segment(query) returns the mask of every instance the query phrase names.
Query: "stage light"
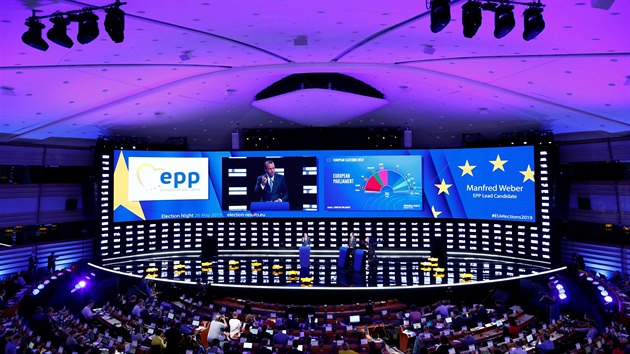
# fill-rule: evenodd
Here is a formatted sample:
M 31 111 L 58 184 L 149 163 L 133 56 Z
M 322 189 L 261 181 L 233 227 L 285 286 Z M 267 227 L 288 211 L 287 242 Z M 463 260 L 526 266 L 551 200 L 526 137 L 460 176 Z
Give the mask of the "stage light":
M 462 6 L 462 13 L 463 33 L 466 38 L 472 38 L 477 32 L 482 22 L 482 14 L 481 5 L 478 1 L 474 0 L 470 0 Z
M 124 41 L 125 13 L 118 6 L 120 5 L 115 5 L 114 7 L 110 7 L 105 10 L 106 14 L 104 25 L 106 31 L 112 40 L 116 43 L 120 43 Z M 117 4 L 119 3 L 117 0 Z
M 523 12 L 524 21 L 524 26 L 523 39 L 527 41 L 535 38 L 544 30 L 545 26 L 545 22 L 543 18 L 542 13 L 543 9 L 539 7 L 530 7 Z
M 82 44 L 86 44 L 91 42 L 98 37 L 99 33 L 98 23 L 97 21 L 99 17 L 89 10 L 78 15 L 77 18 L 79 25 L 78 33 L 77 38 L 78 42 Z
M 502 38 L 511 32 L 515 26 L 515 20 L 513 11 L 514 7 L 510 5 L 503 4 L 498 6 L 495 10 L 495 25 L 494 36 L 498 39 Z
M 53 23 L 53 27 L 47 32 L 47 37 L 50 41 L 66 48 L 71 48 L 74 43 L 71 38 L 67 34 L 67 26 L 69 21 L 61 16 L 55 16 L 49 20 Z
M 30 28 L 22 35 L 22 42 L 34 48 L 39 50 L 46 51 L 49 47 L 48 43 L 42 39 L 42 31 L 46 26 L 34 18 L 28 18 L 25 24 Z
M 444 29 L 449 23 L 451 19 L 450 8 L 449 0 L 431 0 L 430 5 L 430 22 L 431 20 L 430 28 L 433 33 L 437 33 Z

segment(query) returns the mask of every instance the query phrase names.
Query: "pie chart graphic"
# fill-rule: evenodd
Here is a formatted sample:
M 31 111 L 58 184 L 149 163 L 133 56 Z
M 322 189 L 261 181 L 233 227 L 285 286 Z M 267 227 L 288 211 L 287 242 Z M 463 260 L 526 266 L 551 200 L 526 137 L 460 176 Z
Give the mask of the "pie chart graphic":
M 410 193 L 413 188 L 409 183 L 405 177 L 395 170 L 386 170 L 381 170 L 374 173 L 368 178 L 365 184 L 364 191 L 367 193 L 379 193 L 387 191 L 387 192 L 400 193 Z

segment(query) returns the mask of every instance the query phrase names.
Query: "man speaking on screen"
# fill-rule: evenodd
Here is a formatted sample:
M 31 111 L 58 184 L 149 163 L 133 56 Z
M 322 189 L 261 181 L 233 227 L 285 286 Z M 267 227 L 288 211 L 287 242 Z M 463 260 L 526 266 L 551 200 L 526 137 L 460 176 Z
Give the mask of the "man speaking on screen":
M 260 201 L 267 202 L 288 202 L 288 189 L 285 177 L 281 174 L 275 173 L 275 163 L 271 160 L 267 160 L 265 163 L 265 173 L 257 178 L 255 189 L 256 195 L 260 196 Z

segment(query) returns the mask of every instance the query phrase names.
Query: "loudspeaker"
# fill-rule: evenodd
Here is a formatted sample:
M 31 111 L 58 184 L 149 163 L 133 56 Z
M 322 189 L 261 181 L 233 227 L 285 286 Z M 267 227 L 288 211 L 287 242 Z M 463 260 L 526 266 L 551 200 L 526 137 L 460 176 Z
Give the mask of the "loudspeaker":
M 406 148 L 411 148 L 412 146 L 412 131 L 410 130 L 405 130 L 403 133 L 403 147 Z
M 70 198 L 72 199 L 66 199 L 65 204 L 65 210 L 68 211 L 73 211 L 77 210 L 78 204 L 78 200 L 74 198 Z
M 233 133 L 232 134 L 232 150 L 239 150 L 240 148 L 240 134 L 239 132 L 235 132 Z

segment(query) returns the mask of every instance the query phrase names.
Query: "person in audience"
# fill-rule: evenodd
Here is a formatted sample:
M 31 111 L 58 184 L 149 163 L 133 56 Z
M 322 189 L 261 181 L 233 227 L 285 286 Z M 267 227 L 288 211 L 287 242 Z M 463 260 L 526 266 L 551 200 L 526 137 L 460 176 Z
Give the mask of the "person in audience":
M 158 328 L 153 336 L 151 342 L 151 349 L 153 354 L 154 350 L 158 351 L 158 353 L 166 349 L 167 345 L 164 340 L 164 332 L 163 330 Z M 158 350 L 159 347 L 159 351 Z
M 209 354 L 223 354 L 223 349 L 221 348 L 219 339 L 213 339 L 210 343 L 209 341 L 209 346 L 206 350 L 206 353 Z
M 285 331 L 278 330 L 274 335 L 272 339 L 273 346 L 274 345 L 282 345 L 283 347 L 287 345 L 289 340 L 289 339 L 293 338 L 284 332 L 287 332 Z
M 338 354 L 358 354 L 356 351 L 352 350 L 349 348 L 349 344 L 347 342 L 343 342 L 341 346 L 341 350 L 339 350 Z
M 68 335 L 65 342 L 64 349 L 65 350 L 67 350 L 72 353 L 77 351 L 78 343 L 76 339 L 77 331 L 78 330 L 72 329 Z
M 453 347 L 448 337 L 444 335 L 440 335 L 440 343 L 437 348 L 436 347 L 435 353 L 442 354 L 448 354 L 450 349 L 453 348 Z
M 139 345 L 143 343 L 147 338 L 147 336 L 144 332 L 144 328 L 142 325 L 138 324 L 134 327 L 134 329 L 131 335 L 131 340 L 137 342 Z
M 214 316 L 214 320 L 210 322 L 209 327 L 207 338 L 208 343 L 217 338 L 222 343 L 225 339 L 226 330 L 228 327 L 225 317 L 220 314 Z
M 272 350 L 269 348 L 271 348 L 270 341 L 268 338 L 263 338 L 258 349 L 255 352 L 255 354 L 272 354 Z
M 229 327 L 229 335 L 231 339 L 238 339 L 239 336 L 241 331 L 241 327 L 242 323 L 241 322 L 238 318 L 239 315 L 237 311 L 232 312 L 232 318 L 230 319 L 228 323 Z
M 450 308 L 448 300 L 443 300 L 441 303 L 434 311 L 434 312 L 437 316 L 438 314 L 442 316 L 443 317 L 448 317 L 450 314 Z
M 417 336 L 413 346 L 412 353 L 413 354 L 429 354 L 429 349 L 427 344 L 426 341 Z
M 509 353 L 512 354 L 527 354 L 527 353 L 523 348 L 523 343 L 521 339 L 516 339 L 514 342 L 514 347 L 510 349 Z
M 508 332 L 511 338 L 515 338 L 519 337 L 520 332 L 520 328 L 517 323 L 516 318 L 512 317 L 508 317 Z
M 295 315 L 291 314 L 290 314 L 285 322 L 285 329 L 289 331 L 299 329 L 299 324 L 297 320 L 295 319 Z
M 141 318 L 141 315 L 144 308 L 144 300 L 142 299 L 138 299 L 136 303 L 131 312 L 131 315 L 136 318 Z
M 497 300 L 495 302 L 495 307 L 496 317 L 498 318 L 502 318 L 505 313 L 507 313 L 508 309 L 507 308 L 501 301 Z
M 93 307 L 95 303 L 94 300 L 90 300 L 82 310 L 81 313 L 83 317 L 87 322 L 91 322 L 93 319 L 95 315 L 92 310 Z
M 465 325 L 466 327 L 467 320 L 466 318 L 462 316 L 459 310 L 460 309 L 454 308 L 452 312 L 454 317 L 451 324 L 450 324 L 449 328 L 455 331 L 461 331 L 461 330 Z
M 11 338 L 11 340 L 7 342 L 7 343 L 4 349 L 4 353 L 7 354 L 17 354 L 21 339 L 22 338 L 20 334 L 14 334 Z
M 578 327 L 574 329 L 577 331 L 582 332 L 586 332 L 586 338 L 588 338 L 592 340 L 596 339 L 599 333 L 597 329 L 593 320 L 589 320 L 588 325 L 587 327 L 581 327 L 583 328 Z
M 408 320 L 410 324 L 420 323 L 422 318 L 422 313 L 418 310 L 416 304 L 411 304 L 410 309 Z
M 182 340 L 182 334 L 180 330 L 181 324 L 176 322 L 164 332 L 164 337 L 168 345 L 166 349 L 166 353 L 173 354 L 177 354 L 180 350 L 180 344 Z
M 303 351 L 299 350 L 300 342 L 301 341 L 295 340 L 294 339 L 292 347 L 288 352 L 287 354 L 303 354 Z
M 554 352 L 555 348 L 553 341 L 551 341 L 550 336 L 547 332 L 544 333 L 538 336 L 537 341 L 536 347 L 539 351 L 542 354 Z
M 470 345 L 476 345 L 475 340 L 471 332 L 472 331 L 466 330 L 464 331 L 462 331 L 462 335 L 464 336 L 462 342 L 463 348 L 469 348 Z

